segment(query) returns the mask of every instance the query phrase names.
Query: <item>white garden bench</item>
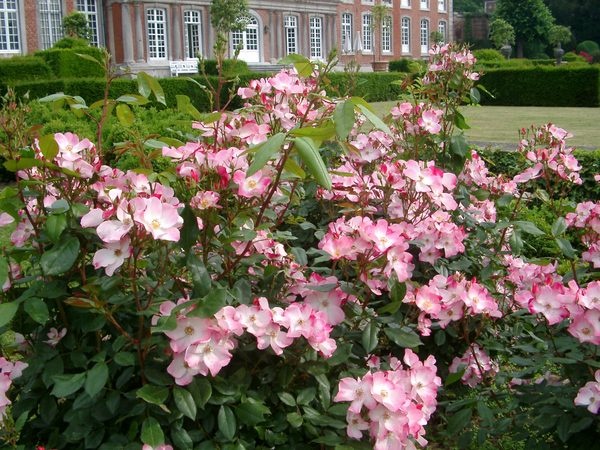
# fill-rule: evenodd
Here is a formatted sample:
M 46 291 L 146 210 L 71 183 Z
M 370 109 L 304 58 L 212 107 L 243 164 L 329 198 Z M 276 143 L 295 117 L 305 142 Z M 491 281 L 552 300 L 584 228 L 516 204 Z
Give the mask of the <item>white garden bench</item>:
M 169 61 L 171 76 L 177 76 L 180 74 L 193 74 L 198 73 L 198 68 L 199 60 L 195 58 L 190 59 L 174 61 Z

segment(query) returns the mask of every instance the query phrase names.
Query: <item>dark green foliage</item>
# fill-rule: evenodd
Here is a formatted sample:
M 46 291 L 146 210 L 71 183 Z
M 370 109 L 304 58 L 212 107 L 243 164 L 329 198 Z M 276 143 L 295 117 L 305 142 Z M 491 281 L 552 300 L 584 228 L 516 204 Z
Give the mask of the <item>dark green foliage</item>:
M 473 53 L 476 58 L 478 62 L 486 61 L 498 61 L 502 62 L 506 61 L 505 57 L 498 50 L 492 49 L 480 49 L 478 50 L 474 50 Z
M 600 105 L 600 67 L 559 67 L 537 66 L 520 68 L 508 67 L 488 70 L 482 77 L 481 84 L 496 97 L 494 99 L 487 96 L 482 96 L 482 105 L 528 106 L 562 106 L 595 107 Z
M 586 40 L 579 43 L 576 47 L 577 52 L 585 52 L 589 54 L 600 49 L 599 45 L 595 42 L 590 40 Z
M 330 73 L 329 78 L 331 84 L 328 90 L 328 95 L 350 95 L 364 97 L 368 102 L 395 100 L 401 92 L 399 84 L 392 84 L 396 81 L 402 80 L 402 74 L 390 72 L 388 73 L 358 73 L 355 89 L 348 93 L 351 79 L 347 74 L 341 73 Z
M 60 78 L 81 77 L 101 77 L 105 75 L 102 66 L 78 56 L 78 53 L 88 55 L 100 61 L 102 60 L 102 50 L 95 47 L 77 47 L 75 48 L 55 48 L 42 51 L 36 52 L 36 56 L 42 57 L 47 63 L 55 75 Z
M 238 59 L 225 59 L 223 62 L 223 73 L 227 76 L 233 76 L 242 74 L 246 74 L 250 72 L 248 66 L 246 62 Z M 217 65 L 217 61 L 213 59 L 206 59 L 199 64 L 204 66 L 204 72 L 208 75 L 218 75 Z
M 579 55 L 574 52 L 567 52 L 563 57 L 563 61 L 570 62 L 587 63 L 587 60 L 583 57 Z
M 583 183 L 582 185 L 575 185 L 570 183 L 563 186 L 554 186 L 557 196 L 566 196 L 571 200 L 575 202 L 592 201 L 596 201 L 600 200 L 600 187 L 594 179 L 594 175 L 600 172 L 600 150 L 591 151 L 587 150 L 575 150 L 574 154 L 582 168 L 580 173 Z M 526 162 L 522 155 L 516 152 L 494 151 L 485 150 L 478 152 L 483 156 L 489 168 L 493 173 L 498 174 L 502 173 L 512 177 L 526 168 Z
M 424 73 L 426 69 L 425 61 L 419 60 L 415 60 L 406 58 L 402 58 L 404 59 L 394 60 L 389 62 L 389 71 L 392 72 L 418 73 Z
M 75 48 L 79 49 L 83 47 L 84 48 L 89 46 L 89 42 L 84 38 L 72 37 L 64 37 L 58 41 L 54 44 L 53 48 L 65 49 L 66 48 Z
M 19 56 L 8 59 L 0 59 L 0 83 L 4 84 L 13 84 L 10 82 L 28 80 L 46 80 L 52 77 L 52 72 L 49 65 L 42 58 L 33 56 Z

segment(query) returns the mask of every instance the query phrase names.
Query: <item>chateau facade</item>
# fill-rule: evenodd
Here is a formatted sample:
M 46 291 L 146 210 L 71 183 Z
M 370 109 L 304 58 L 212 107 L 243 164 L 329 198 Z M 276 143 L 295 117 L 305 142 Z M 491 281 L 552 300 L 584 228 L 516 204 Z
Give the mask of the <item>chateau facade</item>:
M 342 63 L 354 60 L 366 66 L 373 60 L 387 61 L 403 57 L 425 58 L 433 31 L 446 42 L 453 35 L 452 0 L 299 0 L 293 1 L 249 0 L 250 18 L 246 30 L 230 35 L 231 46 L 241 46 L 240 58 L 251 64 L 273 64 L 289 53 L 299 53 L 314 59 L 325 59 L 330 51 L 336 48 Z M 201 55 L 210 58 L 215 37 L 209 21 L 210 0 L 0 0 L 0 56 L 24 54 L 51 47 L 62 35 L 62 18 L 73 11 L 83 12 L 87 17 L 92 33 L 92 44 L 106 47 L 113 56 L 116 64 L 130 67 L 133 71 L 148 70 L 159 73 L 168 72 L 169 61 L 183 60 Z M 389 8 L 389 16 L 383 21 L 380 31 L 373 28 L 372 7 L 380 2 Z

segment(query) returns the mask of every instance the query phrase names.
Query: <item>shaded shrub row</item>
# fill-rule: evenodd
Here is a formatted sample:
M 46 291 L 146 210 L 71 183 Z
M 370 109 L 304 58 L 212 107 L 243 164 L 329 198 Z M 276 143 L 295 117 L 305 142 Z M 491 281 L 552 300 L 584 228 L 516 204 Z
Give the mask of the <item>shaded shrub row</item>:
M 482 95 L 482 104 L 487 105 L 522 106 L 554 106 L 595 107 L 600 106 L 600 66 L 586 66 L 562 67 L 539 66 L 529 67 L 506 67 L 486 70 L 481 79 L 481 83 L 494 97 Z

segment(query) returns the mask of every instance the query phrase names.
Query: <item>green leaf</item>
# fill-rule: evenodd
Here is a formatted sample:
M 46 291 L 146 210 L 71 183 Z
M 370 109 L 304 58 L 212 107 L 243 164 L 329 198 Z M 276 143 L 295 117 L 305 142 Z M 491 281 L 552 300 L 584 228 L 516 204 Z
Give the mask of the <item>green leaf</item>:
M 186 95 L 176 95 L 177 109 L 181 112 L 189 115 L 195 120 L 201 120 L 202 115 L 195 107 L 191 102 L 190 98 Z
M 59 151 L 59 147 L 57 143 L 53 134 L 43 135 L 39 140 L 39 146 L 41 151 L 45 158 L 49 161 L 53 161 Z
M 575 252 L 571 244 L 567 239 L 561 238 L 555 238 L 555 240 L 559 248 L 565 257 L 569 258 L 570 259 L 574 259 L 575 257 Z
M 521 234 L 515 229 L 512 233 L 509 239 L 509 243 L 514 253 L 519 254 L 523 248 L 523 242 L 521 236 Z
M 305 179 L 306 178 L 306 174 L 305 172 L 296 161 L 292 158 L 288 158 L 285 162 L 284 167 L 285 171 L 290 174 L 296 177 L 301 179 Z
M 470 96 L 471 103 L 475 104 L 479 104 L 481 99 L 481 95 L 478 89 L 474 87 L 470 89 L 469 97 Z
M 162 430 L 158 421 L 153 417 L 149 417 L 144 420 L 142 425 L 141 434 L 141 439 L 143 443 L 155 447 L 164 444 L 165 440 L 164 434 Z
M 456 435 L 460 431 L 461 431 L 470 423 L 472 416 L 472 411 L 471 407 L 466 409 L 463 409 L 455 413 L 450 417 L 448 421 L 447 430 L 450 435 Z
M 269 408 L 265 406 L 263 402 L 250 397 L 241 402 L 241 404 L 235 408 L 235 413 L 240 422 L 249 426 L 254 426 L 266 420 L 265 415 L 270 413 Z
M 126 367 L 127 366 L 131 366 L 135 365 L 135 356 L 133 353 L 129 352 L 119 352 L 114 355 L 114 360 L 118 365 Z
M 457 371 L 458 372 L 450 373 L 449 374 L 444 383 L 444 386 L 448 386 L 455 383 L 461 379 L 465 372 L 465 368 L 463 367 L 462 369 Z
M 451 137 L 450 146 L 451 152 L 455 155 L 465 159 L 469 151 L 469 147 L 464 135 L 461 131 L 460 133 L 455 134 Z
M 192 383 L 187 386 L 194 399 L 196 404 L 198 408 L 203 408 L 212 396 L 212 386 L 210 382 L 205 378 L 200 378 L 196 377 Z
M 300 156 L 307 167 L 309 172 L 321 186 L 328 190 L 331 190 L 332 186 L 330 177 L 324 162 L 312 139 L 304 137 L 299 137 L 294 140 L 295 146 Z
M 292 129 L 289 134 L 296 137 L 307 137 L 314 138 L 319 141 L 328 140 L 336 134 L 336 129 L 332 123 L 328 123 L 324 126 L 318 127 L 304 127 Z
M 455 111 L 454 122 L 457 128 L 462 129 L 460 130 L 470 129 L 470 127 L 467 123 L 465 118 L 459 111 Z
M 315 399 L 316 395 L 316 389 L 313 387 L 307 387 L 309 388 L 302 389 L 298 394 L 296 401 L 298 405 L 307 405 Z
M 11 321 L 15 315 L 18 309 L 18 302 L 9 302 L 0 304 L 0 327 L 3 327 Z
M 417 333 L 416 333 L 411 329 L 407 327 L 403 327 L 401 328 L 385 328 L 384 331 L 387 336 L 397 345 L 404 348 L 415 348 L 423 344 L 420 339 Z
M 66 272 L 71 268 L 79 256 L 80 244 L 79 240 L 73 236 L 63 236 L 59 243 L 55 245 L 49 250 L 43 253 L 40 259 L 40 265 L 45 275 L 58 275 Z
M 87 372 L 87 376 L 84 387 L 85 392 L 91 397 L 93 398 L 103 389 L 107 382 L 109 377 L 109 370 L 107 364 L 102 361 L 97 363 L 94 367 Z
M 565 232 L 567 228 L 567 224 L 564 218 L 563 217 L 559 217 L 553 224 L 551 230 L 553 237 L 557 237 L 561 235 Z
M 193 289 L 192 294 L 192 298 L 200 298 L 206 296 L 211 290 L 212 280 L 204 264 L 201 259 L 191 252 L 188 255 L 186 262 L 186 266 L 192 278 Z
M 56 214 L 52 215 L 49 215 L 44 226 L 44 229 L 48 236 L 51 241 L 55 243 L 59 240 L 60 236 L 67 226 L 67 219 L 65 214 Z
M 299 413 L 295 412 L 291 412 L 293 413 L 289 413 L 286 415 L 286 419 L 290 425 L 294 428 L 299 428 L 303 423 L 303 419 L 302 417 Z
M 191 393 L 184 389 L 177 386 L 173 387 L 173 397 L 176 405 L 179 411 L 186 416 L 192 420 L 195 420 L 197 412 L 197 408 Z
M 363 331 L 362 336 L 361 342 L 363 347 L 367 353 L 371 353 L 375 349 L 378 344 L 378 335 L 379 329 L 376 323 L 372 319 L 366 326 Z
M 49 320 L 49 311 L 47 306 L 45 302 L 40 298 L 32 297 L 25 300 L 24 305 L 24 310 L 31 318 L 31 319 L 40 324 L 43 325 Z
M 338 103 L 334 111 L 333 118 L 337 135 L 340 140 L 346 140 L 355 124 L 354 104 L 349 100 L 346 101 Z
M 140 398 L 149 403 L 157 405 L 160 405 L 164 403 L 168 397 L 169 391 L 167 387 L 151 385 L 152 384 L 146 384 L 141 388 L 136 391 L 136 397 Z
M 42 103 L 47 102 L 53 102 L 58 100 L 62 100 L 72 97 L 67 95 L 62 92 L 58 92 L 60 93 L 55 93 L 44 97 L 39 99 L 37 100 Z
M 227 440 L 232 440 L 235 436 L 237 429 L 237 425 L 235 416 L 232 410 L 228 406 L 222 405 L 219 410 L 217 420 L 219 430 Z
M 54 385 L 50 395 L 61 398 L 66 397 L 78 391 L 83 385 L 85 381 L 86 377 L 86 373 L 84 371 L 83 373 L 67 375 L 57 375 L 52 377 Z
M 127 127 L 132 126 L 135 120 L 135 116 L 128 105 L 124 103 L 121 103 L 116 106 L 116 114 L 118 119 L 121 124 Z
M 75 53 L 77 56 L 81 58 L 99 65 L 100 67 L 104 68 L 104 66 L 102 62 L 90 55 L 89 54 Z
M 536 225 L 531 222 L 527 221 L 517 221 L 513 222 L 518 228 L 526 233 L 537 236 L 542 236 L 546 234 L 546 233 L 539 229 Z
M 286 392 L 282 392 L 277 394 L 279 398 L 285 405 L 293 407 L 296 406 L 296 401 L 292 395 Z
M 479 401 L 477 404 L 477 409 L 479 417 L 490 424 L 493 421 L 494 417 L 494 413 L 490 407 L 486 405 L 484 401 Z
M 159 83 L 157 79 L 148 74 L 144 72 L 140 72 L 137 74 L 138 86 L 138 90 L 142 96 L 148 98 L 150 94 L 150 90 L 154 94 L 156 101 L 166 106 L 165 95 L 163 89 Z
M 214 289 L 197 303 L 195 308 L 192 312 L 188 313 L 188 317 L 210 317 L 212 316 L 227 304 L 228 292 L 225 288 L 219 287 Z
M 127 94 L 121 96 L 116 99 L 116 101 L 133 105 L 144 105 L 150 102 L 149 101 L 146 96 L 145 97 L 141 95 L 131 94 Z
M 266 164 L 282 147 L 286 137 L 284 133 L 277 133 L 269 138 L 267 141 L 249 149 L 250 152 L 255 152 L 253 160 L 246 173 L 248 177 L 253 175 L 265 166 Z
M 195 244 L 200 233 L 197 220 L 192 208 L 187 204 L 186 205 L 181 214 L 182 219 L 183 217 L 184 223 L 181 232 L 180 244 L 184 250 L 188 250 Z
M 309 59 L 304 56 L 296 54 L 290 54 L 285 57 L 279 61 L 279 64 L 293 64 L 300 77 L 309 77 L 312 73 L 314 69 L 314 65 L 310 61 Z
M 9 275 L 9 264 L 7 260 L 4 256 L 0 254 L 0 286 L 3 286 L 4 284 L 9 278 L 8 273 Z
M 374 113 L 368 108 L 362 104 L 356 105 L 361 112 L 371 123 L 374 127 L 385 132 L 389 135 L 392 135 L 392 133 L 388 126 Z

